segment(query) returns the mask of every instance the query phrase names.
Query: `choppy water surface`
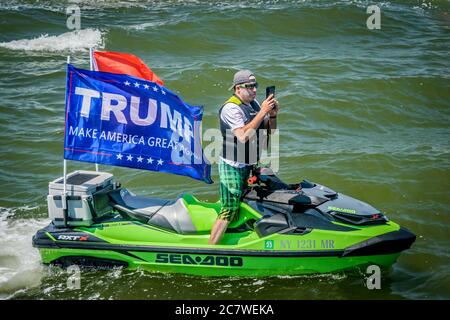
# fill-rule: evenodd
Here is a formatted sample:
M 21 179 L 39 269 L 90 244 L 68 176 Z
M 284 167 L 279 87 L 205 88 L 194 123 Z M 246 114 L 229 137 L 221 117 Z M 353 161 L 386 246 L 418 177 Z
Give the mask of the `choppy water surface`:
M 98 1 L 76 1 L 81 9 L 81 31 L 69 31 L 66 26 L 66 1 L 9 1 L 0 3 L 0 184 L 0 297 L 42 299 L 236 299 L 450 299 L 449 207 L 450 67 L 450 5 L 448 1 L 407 1 L 379 2 L 382 17 L 380 30 L 368 30 L 366 25 L 368 1 L 170 1 L 166 2 Z M 45 198 L 49 182 L 62 174 L 63 117 L 66 55 L 71 55 L 73 65 L 89 68 L 88 49 L 93 46 L 102 49 L 137 54 L 165 81 L 166 85 L 192 105 L 205 105 L 204 130 L 218 127 L 217 110 L 229 94 L 227 90 L 234 72 L 242 67 L 253 70 L 262 86 L 275 84 L 282 111 L 279 116 L 280 138 L 280 177 L 291 182 L 307 178 L 370 203 L 385 212 L 391 219 L 412 230 L 418 237 L 412 248 L 403 254 L 393 268 L 382 273 L 382 290 L 368 290 L 364 285 L 366 276 L 362 270 L 347 274 L 252 279 L 226 278 L 214 279 L 119 270 L 82 274 L 80 290 L 67 289 L 67 272 L 41 266 L 37 250 L 31 247 L 31 236 L 48 222 Z M 113 173 L 129 188 L 144 195 L 175 197 L 183 190 L 188 190 L 202 199 L 217 201 L 218 189 L 187 178 L 120 168 L 104 168 Z M 68 169 L 92 169 L 92 165 L 71 162 Z

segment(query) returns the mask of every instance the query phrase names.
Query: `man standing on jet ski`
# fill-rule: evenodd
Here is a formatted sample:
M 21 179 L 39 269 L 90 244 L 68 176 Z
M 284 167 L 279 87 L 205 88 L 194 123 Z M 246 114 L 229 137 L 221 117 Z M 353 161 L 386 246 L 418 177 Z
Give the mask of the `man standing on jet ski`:
M 233 84 L 230 90 L 234 90 L 233 96 L 226 101 L 219 111 L 220 127 L 223 139 L 223 147 L 219 162 L 220 197 L 221 203 L 221 210 L 216 221 L 213 226 L 210 235 L 209 244 L 216 244 L 220 241 L 230 222 L 238 219 L 241 198 L 247 186 L 247 182 L 252 170 L 258 163 L 264 142 L 264 130 L 276 129 L 276 119 L 278 111 L 278 103 L 272 94 L 263 101 L 261 105 L 255 100 L 258 84 L 253 73 L 248 70 L 240 70 L 234 75 Z

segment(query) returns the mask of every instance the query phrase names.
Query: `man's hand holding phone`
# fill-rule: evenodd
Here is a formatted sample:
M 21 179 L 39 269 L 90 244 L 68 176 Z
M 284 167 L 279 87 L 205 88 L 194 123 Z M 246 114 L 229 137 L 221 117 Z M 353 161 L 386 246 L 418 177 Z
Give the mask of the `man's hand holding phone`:
M 272 94 L 264 100 L 261 105 L 261 111 L 265 113 L 263 114 L 272 113 L 274 109 L 276 106 L 276 101 L 274 98 L 273 94 Z
M 269 112 L 269 113 L 271 117 L 275 117 L 276 116 L 279 109 L 278 106 L 278 101 L 274 98 L 275 96 L 275 86 L 268 86 L 270 87 L 266 87 L 266 100 L 264 101 L 268 101 L 271 97 L 270 103 L 272 106 L 272 107 Z

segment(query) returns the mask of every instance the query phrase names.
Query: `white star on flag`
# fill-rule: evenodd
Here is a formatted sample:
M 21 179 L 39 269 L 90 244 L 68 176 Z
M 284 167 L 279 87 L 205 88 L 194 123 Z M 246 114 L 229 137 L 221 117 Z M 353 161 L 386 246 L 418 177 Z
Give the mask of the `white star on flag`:
M 128 155 L 127 158 L 128 161 L 132 161 L 133 157 L 132 155 Z
M 158 161 L 158 165 L 162 165 L 163 164 L 163 160 L 161 159 L 159 160 Z
M 119 154 L 116 155 L 117 158 L 115 159 L 122 160 L 123 155 L 119 153 Z
M 158 87 L 156 86 L 154 86 L 153 89 L 156 93 L 158 91 Z
M 149 85 L 145 84 L 144 83 L 144 88 L 147 89 L 149 89 Z
M 139 88 L 140 84 L 136 82 L 134 84 L 135 87 Z
M 130 86 L 130 82 L 126 81 L 123 83 L 127 86 Z
M 161 88 L 161 93 L 164 95 L 167 93 L 162 89 Z
M 139 156 L 137 159 L 138 162 L 142 162 L 143 161 L 143 157 Z
M 153 163 L 153 159 L 151 157 L 147 159 L 147 163 L 152 164 Z

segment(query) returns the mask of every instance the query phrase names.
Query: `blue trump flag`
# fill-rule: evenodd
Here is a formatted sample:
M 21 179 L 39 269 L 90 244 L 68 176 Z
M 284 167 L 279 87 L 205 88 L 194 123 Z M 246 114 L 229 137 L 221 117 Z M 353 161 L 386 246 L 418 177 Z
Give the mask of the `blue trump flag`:
M 168 89 L 153 82 L 127 75 L 84 70 L 68 65 L 66 92 L 66 110 L 64 152 L 65 159 L 89 162 L 183 175 L 209 183 L 213 182 L 210 176 L 211 166 L 204 155 L 201 143 L 201 125 L 203 108 L 199 106 L 190 106 Z

